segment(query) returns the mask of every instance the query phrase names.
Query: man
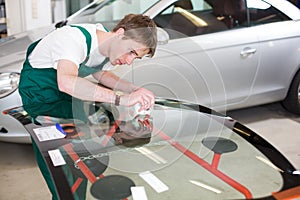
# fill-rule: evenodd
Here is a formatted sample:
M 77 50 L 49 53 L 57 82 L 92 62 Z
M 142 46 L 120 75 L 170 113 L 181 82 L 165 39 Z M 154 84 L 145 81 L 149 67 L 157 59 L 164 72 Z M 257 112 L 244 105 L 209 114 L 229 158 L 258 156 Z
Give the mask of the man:
M 114 66 L 127 64 L 130 65 L 136 59 L 149 55 L 151 58 L 155 52 L 157 41 L 157 32 L 155 22 L 148 17 L 141 15 L 129 14 L 123 18 L 110 33 L 100 24 L 85 24 L 65 26 L 52 32 L 42 39 L 30 45 L 27 51 L 26 59 L 23 65 L 19 86 L 19 90 L 25 110 L 31 106 L 42 103 L 49 104 L 62 100 L 72 100 L 72 98 L 89 101 L 113 103 L 117 105 L 132 106 L 139 103 L 141 106 L 140 110 L 149 110 L 154 104 L 154 94 L 148 90 L 121 79 L 109 71 L 102 69 L 110 65 Z M 52 199 L 58 199 L 52 179 L 46 164 L 34 141 L 33 145 L 36 155 L 38 164 L 52 194 Z M 102 86 L 83 78 L 91 74 Z M 114 91 L 122 91 L 122 94 Z
M 69 98 L 72 96 L 79 99 L 84 100 L 100 102 L 114 103 L 118 105 L 131 106 L 139 103 L 141 106 L 141 110 L 146 110 L 152 107 L 154 103 L 154 94 L 150 91 L 139 87 L 121 79 L 109 71 L 102 70 L 106 57 L 112 66 L 118 65 L 131 64 L 134 59 L 141 58 L 146 55 L 153 56 L 156 48 L 157 39 L 156 26 L 154 22 L 148 16 L 129 14 L 123 18 L 111 32 L 107 32 L 101 24 L 94 25 L 90 24 L 84 24 L 76 26 L 66 26 L 54 31 L 41 40 L 34 43 L 28 48 L 27 57 L 22 69 L 19 87 L 20 94 L 22 98 L 23 105 L 43 102 L 48 103 L 63 98 Z M 105 87 L 102 87 L 89 81 L 83 77 L 90 74 Z M 124 92 L 123 96 L 113 90 L 119 90 Z

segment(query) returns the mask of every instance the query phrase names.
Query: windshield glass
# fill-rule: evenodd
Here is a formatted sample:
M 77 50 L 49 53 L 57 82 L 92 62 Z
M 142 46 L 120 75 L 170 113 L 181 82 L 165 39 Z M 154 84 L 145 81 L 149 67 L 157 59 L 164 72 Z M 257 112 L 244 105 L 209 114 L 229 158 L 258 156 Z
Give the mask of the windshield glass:
M 117 22 L 124 17 L 124 15 L 131 13 L 138 14 L 144 13 L 146 10 L 154 4 L 160 0 L 143 1 L 123 0 L 109 0 L 107 1 L 99 0 L 87 8 L 82 12 L 73 18 L 69 19 L 68 24 L 81 23 L 101 23 L 110 30 L 114 27 Z
M 89 102 L 76 99 L 55 101 L 48 104 L 42 103 L 9 109 L 4 112 L 19 120 L 30 133 L 42 154 L 54 180 L 60 199 L 101 199 L 125 199 L 132 200 L 131 195 L 130 189 L 134 184 L 144 188 L 149 200 L 158 199 L 187 199 L 191 194 L 199 199 L 272 199 L 272 194 L 279 194 L 286 188 L 299 187 L 299 177 L 291 174 L 295 170 L 285 158 L 265 140 L 243 125 L 232 119 L 200 105 L 165 99 L 156 99 L 155 106 L 146 114 L 140 114 L 135 111 L 136 107 L 115 106 L 114 104 Z M 60 158 L 63 162 L 62 166 L 54 166 L 53 159 L 48 152 L 54 149 L 59 152 Z M 102 198 L 104 190 L 108 195 Z M 158 184 L 159 188 L 155 188 L 154 184 Z M 106 188 L 116 188 L 110 191 Z

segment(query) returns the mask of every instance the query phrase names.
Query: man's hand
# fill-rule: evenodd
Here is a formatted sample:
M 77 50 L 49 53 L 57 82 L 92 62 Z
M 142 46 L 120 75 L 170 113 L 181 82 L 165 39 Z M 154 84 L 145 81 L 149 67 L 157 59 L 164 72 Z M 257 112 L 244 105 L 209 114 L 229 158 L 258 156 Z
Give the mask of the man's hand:
M 155 102 L 155 98 L 153 92 L 150 91 L 144 88 L 139 88 L 139 89 L 129 94 L 123 95 L 121 98 L 120 104 L 122 105 L 129 106 L 134 106 L 134 105 L 139 103 L 141 106 L 140 110 L 138 111 L 147 110 L 153 107 Z
M 151 119 L 150 115 L 142 116 L 143 115 L 138 115 L 132 120 L 124 122 L 121 122 L 119 125 L 120 130 L 127 134 L 136 138 L 141 138 L 145 137 L 145 135 L 151 134 L 153 128 L 152 117 Z

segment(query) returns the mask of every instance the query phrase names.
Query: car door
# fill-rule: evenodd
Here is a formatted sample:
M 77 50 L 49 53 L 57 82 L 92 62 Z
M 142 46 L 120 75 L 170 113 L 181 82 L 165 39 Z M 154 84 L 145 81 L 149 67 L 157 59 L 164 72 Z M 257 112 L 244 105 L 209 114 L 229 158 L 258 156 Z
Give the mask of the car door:
M 257 76 L 252 95 L 249 99 L 249 103 L 254 102 L 266 103 L 283 100 L 286 96 L 292 80 L 299 68 L 300 59 L 299 55 L 300 43 L 300 10 L 293 6 L 287 1 L 274 1 L 270 0 L 266 1 L 247 0 L 247 4 L 249 9 L 249 14 L 250 18 L 249 23 L 258 35 L 260 48 L 262 52 L 260 60 L 260 65 Z
M 154 91 L 157 96 L 161 96 L 167 98 L 174 98 L 191 102 L 200 103 L 218 110 L 225 110 L 226 106 L 233 107 L 241 103 L 250 95 L 258 67 L 259 53 L 258 39 L 256 34 L 252 29 L 247 27 L 246 8 L 244 2 L 234 1 L 196 1 L 176 1 L 166 6 L 153 18 L 158 26 L 163 28 L 169 33 L 170 41 L 166 44 L 158 46 L 156 55 L 153 59 L 146 61 L 134 63 L 134 79 L 135 83 L 148 87 Z

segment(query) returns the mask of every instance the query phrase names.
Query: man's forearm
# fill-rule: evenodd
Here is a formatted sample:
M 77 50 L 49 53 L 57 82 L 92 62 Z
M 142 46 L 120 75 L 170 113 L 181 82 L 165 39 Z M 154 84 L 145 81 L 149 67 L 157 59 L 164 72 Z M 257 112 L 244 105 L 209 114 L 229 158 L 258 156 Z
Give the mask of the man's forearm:
M 120 78 L 111 72 L 107 71 L 103 72 L 102 71 L 101 74 L 100 78 L 98 79 L 100 83 L 106 86 L 115 90 L 119 90 L 128 93 L 130 93 L 138 89 L 139 89 L 139 87 L 126 80 Z
M 114 103 L 115 95 L 114 91 L 111 90 L 100 86 L 87 80 L 83 78 L 71 76 L 67 77 L 65 76 L 59 87 L 60 91 L 64 92 L 74 97 L 82 100 L 91 101 L 101 102 Z

